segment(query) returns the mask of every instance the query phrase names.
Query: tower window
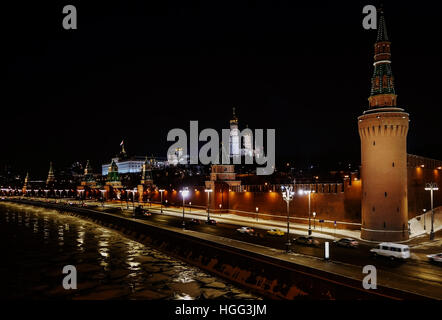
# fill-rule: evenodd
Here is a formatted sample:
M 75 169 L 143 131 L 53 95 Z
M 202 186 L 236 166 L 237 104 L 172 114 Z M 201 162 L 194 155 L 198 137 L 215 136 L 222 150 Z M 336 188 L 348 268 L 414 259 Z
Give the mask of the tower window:
M 376 144 L 374 140 L 373 142 L 373 146 L 377 145 Z
M 393 167 L 395 167 L 395 163 L 393 161 L 392 166 Z
M 384 224 L 383 225 L 385 230 L 386 226 L 386 222 L 384 220 Z
M 385 197 L 387 197 L 387 192 L 384 193 Z
M 374 212 L 375 211 L 375 207 L 373 205 L 372 211 Z

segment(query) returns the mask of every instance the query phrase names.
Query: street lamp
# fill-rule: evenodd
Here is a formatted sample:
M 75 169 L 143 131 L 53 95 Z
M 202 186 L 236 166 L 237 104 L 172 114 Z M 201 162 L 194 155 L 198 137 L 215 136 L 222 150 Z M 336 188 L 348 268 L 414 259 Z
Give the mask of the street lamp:
M 102 207 L 104 207 L 105 195 L 106 190 L 104 189 L 100 189 L 101 195 L 101 199 Z
M 313 212 L 314 224 L 314 230 L 315 228 L 315 222 L 316 212 Z
M 308 194 L 308 200 L 309 206 L 308 204 L 309 210 L 308 209 L 309 215 L 309 222 L 308 235 L 310 235 L 312 234 L 311 225 L 311 217 L 310 219 L 311 213 L 311 195 L 312 191 L 314 194 L 314 191 L 308 190 L 301 190 L 298 192 L 302 195 L 304 193 Z
M 289 253 L 290 251 L 291 244 L 290 239 L 290 234 L 289 236 L 290 230 L 290 225 L 289 204 L 292 199 L 293 201 L 294 196 L 293 187 L 291 186 L 282 186 L 281 189 L 283 199 L 286 201 L 287 207 L 287 235 L 286 252 Z
M 126 205 L 127 203 L 126 209 L 129 210 L 129 193 L 132 191 L 128 189 L 124 190 L 126 191 Z
M 159 190 L 161 197 L 161 210 L 160 208 L 162 214 L 163 212 L 163 193 L 165 190 L 163 189 L 159 189 Z
M 213 190 L 211 189 L 205 189 L 205 193 L 206 192 L 208 196 L 207 205 L 207 221 L 210 221 L 210 194 Z
M 426 230 L 426 209 L 423 209 L 424 224 L 424 230 Z
M 432 210 L 431 219 L 431 227 L 430 236 L 430 240 L 434 240 L 434 225 L 433 227 L 434 221 L 434 217 L 433 198 L 433 191 L 435 191 L 439 190 L 437 184 L 433 182 L 431 183 L 427 183 L 425 189 L 426 191 L 430 191 L 431 197 L 431 212 Z
M 190 215 L 191 213 L 191 207 L 192 203 L 190 202 L 189 201 L 189 205 Z
M 179 192 L 182 194 L 183 202 L 183 209 L 182 224 L 183 230 L 185 227 L 185 222 L 184 218 L 185 210 L 185 198 L 188 196 L 189 192 L 188 188 L 187 187 Z
M 256 221 L 258 221 L 259 208 L 257 206 L 256 209 Z
M 135 198 L 137 190 L 135 187 L 132 192 L 132 204 L 134 213 L 135 215 Z

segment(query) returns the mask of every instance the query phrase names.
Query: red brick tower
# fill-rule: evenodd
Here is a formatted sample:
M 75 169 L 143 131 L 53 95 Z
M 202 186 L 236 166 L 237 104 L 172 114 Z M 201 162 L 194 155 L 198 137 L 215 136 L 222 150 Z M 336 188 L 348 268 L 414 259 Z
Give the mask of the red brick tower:
M 407 175 L 407 156 L 406 145 L 409 121 L 409 114 L 397 106 L 397 97 L 395 93 L 394 82 L 391 66 L 391 43 L 388 38 L 382 9 L 379 13 L 377 40 L 375 44 L 374 71 L 371 81 L 371 93 L 369 99 L 369 108 L 358 119 L 359 134 L 361 139 L 362 215 L 361 237 L 368 240 L 379 241 L 399 241 L 408 239 Z

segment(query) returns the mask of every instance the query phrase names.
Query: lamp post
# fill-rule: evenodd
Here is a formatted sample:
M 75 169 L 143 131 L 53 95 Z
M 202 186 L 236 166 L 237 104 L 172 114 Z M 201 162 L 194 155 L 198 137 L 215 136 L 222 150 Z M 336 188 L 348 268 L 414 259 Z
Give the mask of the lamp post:
M 258 219 L 259 209 L 260 208 L 256 207 L 256 220 L 258 223 Z
M 163 192 L 166 190 L 162 189 L 159 189 L 159 190 L 161 197 L 161 201 L 160 199 L 161 205 L 161 207 L 160 212 L 163 213 Z
M 301 194 L 305 193 L 308 194 L 308 206 L 309 222 L 308 235 L 310 235 L 312 234 L 311 225 L 311 193 L 315 191 L 308 190 L 302 191 L 304 190 L 300 190 L 299 193 Z
M 313 212 L 314 224 L 314 230 L 315 228 L 315 222 L 316 212 Z
M 283 198 L 286 202 L 287 206 L 287 233 L 286 252 L 289 253 L 290 251 L 291 244 L 290 239 L 290 234 L 289 236 L 290 230 L 290 224 L 289 205 L 290 201 L 294 198 L 293 186 L 284 186 L 281 188 Z
M 100 189 L 101 195 L 101 199 L 102 207 L 104 207 L 105 198 L 105 194 L 106 190 L 104 189 Z
M 424 224 L 424 230 L 426 230 L 426 209 L 423 209 Z
M 185 222 L 184 218 L 185 210 L 185 199 L 189 193 L 188 187 L 180 191 L 181 195 L 182 193 L 183 203 L 183 209 L 182 222 L 182 226 L 184 230 L 185 227 Z
M 205 193 L 206 192 L 208 196 L 207 201 L 207 221 L 210 221 L 210 193 L 214 190 L 210 189 L 205 189 Z
M 126 191 L 126 204 L 127 206 L 126 205 L 127 208 L 125 209 L 129 210 L 129 196 L 130 190 L 126 189 L 128 190 L 124 190 Z
M 431 183 L 427 183 L 425 189 L 426 191 L 430 191 L 431 197 L 431 213 L 432 211 L 431 218 L 431 227 L 430 236 L 430 240 L 434 240 L 434 217 L 433 198 L 433 192 L 439 190 L 437 184 L 433 182 Z
M 133 211 L 135 215 L 135 198 L 137 190 L 135 187 L 132 192 L 132 201 Z
M 189 205 L 190 215 L 191 213 L 191 207 L 192 203 L 190 202 L 189 201 Z

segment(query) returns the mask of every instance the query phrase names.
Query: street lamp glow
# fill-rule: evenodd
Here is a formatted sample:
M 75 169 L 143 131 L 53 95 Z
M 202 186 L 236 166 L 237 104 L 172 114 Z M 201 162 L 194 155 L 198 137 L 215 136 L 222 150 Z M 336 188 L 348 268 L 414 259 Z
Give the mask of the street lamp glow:
M 189 192 L 188 188 L 184 188 L 186 189 L 180 190 L 180 194 L 181 193 L 183 200 L 183 210 L 182 223 L 182 227 L 185 228 L 185 222 L 184 218 L 185 210 L 185 198 L 188 196 Z
M 163 213 L 163 192 L 166 190 L 162 189 L 159 189 L 159 190 L 161 197 L 161 201 L 160 199 L 161 205 L 161 213 Z
M 308 194 L 308 206 L 309 222 L 308 235 L 310 235 L 312 234 L 311 225 L 311 220 L 310 216 L 311 208 L 311 193 L 313 193 L 316 191 L 308 190 L 300 190 L 300 194 Z
M 205 189 L 205 193 L 206 192 L 208 197 L 207 204 L 207 220 L 209 223 L 210 219 L 210 195 L 212 191 L 213 193 L 213 190 L 211 189 Z

